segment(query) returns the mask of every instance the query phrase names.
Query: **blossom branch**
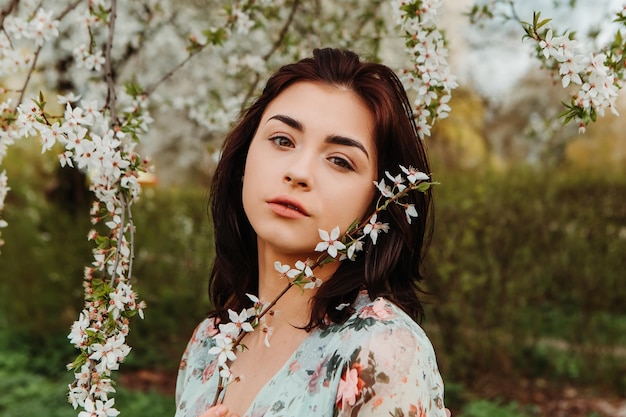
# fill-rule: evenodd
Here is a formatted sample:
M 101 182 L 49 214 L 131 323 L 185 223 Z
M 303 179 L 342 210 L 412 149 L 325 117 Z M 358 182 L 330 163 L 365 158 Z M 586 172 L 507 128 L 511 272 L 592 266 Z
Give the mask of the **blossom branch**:
M 289 281 L 282 291 L 255 316 L 253 321 L 258 322 L 272 309 L 275 305 L 295 284 L 291 281 Z M 217 404 L 222 393 L 226 387 L 225 379 L 220 373 L 218 380 L 217 388 L 212 404 L 213 406 Z M 233 342 L 233 349 L 240 345 L 243 340 L 248 332 L 242 331 Z
M 145 94 L 149 96 L 155 91 L 157 87 L 172 77 L 178 71 L 186 65 L 193 58 L 204 50 L 210 45 L 221 45 L 229 37 L 233 27 L 236 25 L 237 18 L 234 14 L 234 8 L 227 10 L 229 14 L 227 18 L 221 27 L 214 29 L 209 29 L 203 32 L 204 40 L 201 40 L 192 35 L 189 40 L 189 45 L 187 46 L 188 56 L 169 70 L 160 78 L 145 90 Z
M 493 9 L 499 4 L 505 4 L 509 11 L 503 11 L 500 15 L 503 19 L 517 22 L 525 32 L 523 39 L 531 40 L 535 43 L 536 57 L 555 79 L 560 80 L 563 88 L 569 88 L 573 85 L 578 85 L 572 91 L 569 103 L 563 103 L 565 110 L 560 113 L 559 118 L 566 124 L 573 120 L 578 124 L 579 133 L 584 133 L 588 124 L 597 120 L 597 116 L 603 116 L 606 109 L 617 115 L 615 103 L 619 91 L 623 86 L 625 70 L 623 63 L 623 34 L 618 30 L 612 43 L 594 52 L 579 40 L 575 39 L 572 33 L 565 32 L 559 35 L 549 24 L 552 19 L 541 19 L 540 12 L 534 12 L 531 22 L 523 21 L 518 14 L 512 0 L 497 0 L 490 7 L 485 5 L 481 7 L 475 4 L 469 14 L 471 23 L 476 23 L 483 19 L 494 17 Z M 625 10 L 621 10 L 614 21 L 622 24 L 626 23 L 622 18 Z
M 83 2 L 85 0 L 75 0 L 75 1 L 67 6 L 56 18 L 56 20 L 63 20 L 66 16 L 69 13 L 76 8 L 79 4 Z
M 267 62 L 271 56 L 275 53 L 282 44 L 287 33 L 292 24 L 297 11 L 300 5 L 300 0 L 294 0 L 288 17 L 281 29 L 277 38 L 270 49 L 262 58 L 263 61 Z M 255 91 L 260 80 L 260 73 L 256 70 L 254 79 L 249 88 L 241 105 L 244 106 L 248 103 Z
M 113 271 L 110 278 L 110 286 L 113 288 L 118 277 L 118 269 L 121 259 L 122 255 L 120 250 L 120 246 L 123 242 L 125 229 L 126 219 L 126 213 L 130 208 L 130 206 L 126 200 L 123 192 L 119 192 L 120 208 L 120 217 L 119 224 L 116 226 L 119 228 L 116 242 L 117 246 L 117 250 L 115 252 L 115 260 L 114 264 Z M 131 229 L 131 235 L 134 233 Z
M 144 93 L 148 96 L 152 95 L 157 88 L 166 81 L 172 77 L 175 73 L 181 69 L 196 55 L 205 47 L 203 46 L 195 50 L 195 48 L 189 51 L 189 55 L 184 59 L 169 70 L 159 79 L 147 88 L 145 89 Z
M 42 46 L 39 46 L 35 52 L 32 59 L 32 63 L 28 71 L 24 82 L 22 87 L 19 91 L 21 92 L 17 101 L 15 111 L 17 111 L 17 107 L 22 103 L 28 85 L 37 63 L 38 58 L 42 49 Z
M 109 13 L 108 28 L 109 28 L 107 40 L 105 47 L 105 64 L 104 69 L 107 88 L 107 93 L 105 107 L 110 111 L 111 117 L 111 122 L 114 127 L 118 125 L 116 110 L 116 95 L 115 82 L 113 74 L 111 53 L 113 45 L 115 29 L 115 25 L 117 16 L 117 0 L 111 0 L 111 8 Z
M 424 1 L 420 0 L 393 0 L 396 17 L 396 23 L 405 34 L 405 50 L 411 58 L 412 66 L 402 70 L 402 81 L 406 89 L 415 91 L 414 108 L 418 134 L 422 139 L 430 135 L 432 127 L 436 120 L 446 118 L 450 110 L 448 103 L 451 98 L 451 90 L 458 86 L 455 75 L 451 74 L 447 59 L 447 50 L 443 33 L 438 30 L 438 10 L 441 6 L 441 0 Z
M 132 278 L 133 265 L 135 254 L 135 230 L 132 211 L 131 209 L 131 205 L 127 204 L 126 207 L 128 221 L 128 225 L 130 232 L 130 240 L 129 245 L 130 253 L 129 258 L 128 273 L 127 275 Z
M 11 13 L 13 9 L 19 2 L 19 0 L 10 0 L 5 6 L 0 13 L 0 28 L 3 28 L 4 23 L 4 19 Z

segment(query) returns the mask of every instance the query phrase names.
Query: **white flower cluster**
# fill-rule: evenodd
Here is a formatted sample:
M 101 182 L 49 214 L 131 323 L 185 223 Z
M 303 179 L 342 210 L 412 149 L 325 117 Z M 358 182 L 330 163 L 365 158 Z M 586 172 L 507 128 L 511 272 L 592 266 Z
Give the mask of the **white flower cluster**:
M 34 42 L 35 47 L 41 47 L 45 43 L 57 38 L 59 35 L 58 26 L 60 22 L 52 17 L 52 12 L 41 8 L 36 11 L 35 15 L 27 19 L 23 17 L 15 15 L 10 15 L 6 16 L 3 27 L 4 29 L 0 34 L 0 74 L 8 74 L 17 73 L 27 68 L 32 62 L 34 58 L 31 53 L 25 53 L 13 43 L 24 40 Z
M 45 43 L 59 37 L 58 26 L 60 22 L 52 17 L 52 12 L 39 8 L 28 18 L 23 16 L 12 14 L 3 17 L 2 28 L 0 32 L 0 78 L 4 79 L 27 70 L 36 60 L 38 52 Z M 13 144 L 17 136 L 6 120 L 13 120 L 14 105 L 10 96 L 0 103 L 0 124 L 2 128 L 0 132 L 0 164 L 1 164 L 9 146 Z M 0 215 L 2 212 L 6 195 L 10 189 L 5 171 L 1 171 L 0 176 Z M 10 91 L 6 87 L 0 87 L 0 94 L 4 95 Z M 0 228 L 7 227 L 6 221 L 0 218 Z M 0 249 L 3 244 L 2 236 L 0 232 Z
M 450 73 L 450 68 L 447 61 L 447 50 L 442 33 L 437 29 L 438 19 L 437 13 L 442 0 L 393 0 L 393 7 L 397 18 L 397 22 L 406 38 L 406 49 L 413 62 L 413 67 L 403 70 L 402 80 L 406 89 L 416 91 L 416 96 L 414 102 L 418 132 L 421 138 L 430 135 L 431 128 L 436 120 L 446 118 L 450 110 L 448 103 L 451 97 L 451 90 L 458 86 L 455 76 Z
M 623 87 L 623 82 L 613 69 L 606 65 L 607 55 L 603 53 L 586 52 L 581 42 L 573 39 L 566 33 L 560 36 L 554 36 L 553 29 L 547 28 L 544 37 L 535 32 L 535 37 L 546 67 L 553 69 L 555 73 L 561 80 L 563 88 L 575 83 L 578 87 L 572 98 L 572 106 L 582 110 L 572 113 L 579 125 L 579 132 L 583 133 L 594 112 L 603 117 L 608 108 L 613 114 L 618 115 L 615 105 L 619 89 Z
M 384 178 L 374 184 L 381 194 L 374 212 L 366 222 L 359 225 L 358 221 L 354 222 L 342 236 L 338 225 L 329 232 L 321 229 L 318 230 L 321 241 L 315 246 L 315 251 L 322 252 L 316 260 L 297 261 L 294 268 L 278 261 L 273 264 L 280 277 L 287 279 L 286 288 L 272 301 L 268 303 L 261 302 L 255 295 L 245 294 L 253 301 L 253 306 L 243 310 L 239 314 L 232 310 L 228 310 L 230 322 L 218 325 L 219 331 L 214 337 L 215 345 L 209 349 L 209 354 L 216 355 L 220 379 L 216 396 L 216 401 L 226 385 L 236 381 L 230 369 L 232 362 L 236 360 L 236 349 L 243 350 L 242 341 L 246 334 L 253 332 L 258 325 L 265 334 L 265 346 L 270 347 L 269 340 L 273 329 L 266 323 L 266 315 L 276 303 L 293 285 L 303 289 L 313 289 L 322 285 L 322 280 L 314 276 L 313 270 L 326 263 L 347 260 L 355 260 L 356 253 L 363 250 L 364 240 L 369 236 L 374 246 L 377 242 L 378 234 L 389 232 L 389 224 L 377 221 L 377 216 L 391 204 L 395 204 L 404 208 L 407 221 L 411 224 L 411 218 L 418 215 L 414 205 L 402 202 L 402 198 L 412 191 L 424 192 L 433 184 L 428 175 L 412 167 L 399 166 L 406 177 L 401 174 L 393 176 L 388 172 L 384 174 L 393 182 L 393 186 L 386 186 Z M 335 308 L 342 311 L 348 304 L 341 304 Z
M 0 164 L 8 147 L 21 138 L 40 137 L 42 152 L 59 151 L 60 165 L 79 169 L 88 175 L 90 189 L 97 199 L 91 211 L 92 223 L 107 231 L 101 236 L 94 230 L 88 236 L 96 245 L 92 266 L 85 269 L 84 279 L 85 305 L 77 321 L 73 324 L 68 339 L 82 353 L 67 367 L 75 371 L 75 382 L 69 386 L 69 401 L 75 408 L 82 407 L 79 417 L 96 416 L 115 416 L 120 413 L 114 408 L 114 400 L 107 397 L 114 391 L 110 377 L 112 371 L 117 370 L 131 349 L 124 341 L 129 332 L 129 318 L 137 314 L 143 318 L 144 302 L 139 302 L 128 280 L 132 274 L 133 228 L 130 207 L 140 194 L 139 173 L 144 170 L 146 164 L 134 150 L 137 136 L 145 131 L 151 120 L 147 110 L 147 102 L 141 94 L 118 94 L 118 105 L 104 106 L 96 100 L 84 100 L 72 94 L 57 97 L 64 110 L 60 115 L 49 114 L 45 108 L 46 102 L 43 96 L 23 102 L 31 72 L 35 67 L 38 55 L 45 43 L 58 37 L 59 21 L 52 18 L 52 13 L 32 5 L 35 9 L 27 18 L 17 14 L 7 15 L 0 33 L 0 76 L 5 77 L 16 71 L 26 72 L 24 85 L 15 91 L 21 95 L 16 103 L 10 97 L 0 104 L 0 121 L 3 127 L 0 133 Z M 96 70 L 105 63 L 99 54 L 85 53 L 82 66 L 89 70 Z M 0 211 L 9 188 L 5 171 L 0 174 Z M 6 222 L 0 219 L 0 227 L 6 226 Z M 120 107 L 114 119 L 114 109 Z M 11 92 L 4 88 L 3 93 Z
M 133 150 L 135 144 L 122 129 L 111 128 L 111 120 L 99 110 L 96 102 L 86 103 L 83 107 L 72 106 L 71 101 L 81 97 L 59 97 L 59 103 L 66 103 L 65 112 L 53 122 L 52 117 L 45 112 L 41 103 L 23 104 L 18 107 L 16 120 L 11 125 L 11 134 L 17 138 L 21 137 L 40 136 L 42 144 L 42 153 L 60 145 L 63 149 L 59 156 L 61 165 L 68 165 L 86 172 L 90 181 L 90 188 L 97 198 L 91 212 L 93 224 L 103 223 L 110 231 L 103 237 L 93 230 L 88 236 L 97 243 L 94 253 L 93 267 L 86 268 L 84 278 L 85 306 L 68 337 L 73 345 L 82 352 L 68 368 L 81 370 L 76 373 L 76 381 L 70 386 L 69 399 L 74 407 L 82 406 L 85 410 L 105 408 L 111 417 L 118 411 L 112 408 L 114 401 L 107 396 L 113 391 L 110 379 L 111 371 L 117 370 L 130 351 L 130 347 L 124 343 L 129 330 L 129 318 L 137 313 L 143 318 L 144 302 L 137 302 L 136 295 L 128 281 L 131 272 L 132 258 L 132 246 L 126 235 L 133 232 L 129 218 L 130 206 L 140 193 L 140 185 L 136 179 L 142 167 L 142 161 Z M 142 103 L 136 103 L 137 108 L 142 108 Z
M 469 13 L 470 21 L 474 23 L 496 16 L 519 23 L 526 33 L 523 38 L 535 42 L 537 57 L 545 68 L 551 72 L 555 79 L 559 80 L 564 88 L 573 88 L 570 103 L 563 103 L 566 110 L 559 115 L 567 124 L 570 120 L 576 121 L 580 133 L 584 133 L 588 124 L 597 120 L 597 116 L 604 116 L 607 109 L 618 116 L 615 105 L 618 93 L 624 84 L 623 43 L 624 35 L 621 30 L 616 31 L 613 40 L 601 48 L 589 45 L 583 40 L 576 39 L 573 32 L 566 31 L 560 35 L 548 24 L 552 19 L 541 19 L 540 12 L 534 12 L 532 22 L 522 21 L 516 12 L 513 2 L 505 0 L 491 0 L 482 5 L 475 4 Z M 614 23 L 626 24 L 626 5 L 615 13 Z

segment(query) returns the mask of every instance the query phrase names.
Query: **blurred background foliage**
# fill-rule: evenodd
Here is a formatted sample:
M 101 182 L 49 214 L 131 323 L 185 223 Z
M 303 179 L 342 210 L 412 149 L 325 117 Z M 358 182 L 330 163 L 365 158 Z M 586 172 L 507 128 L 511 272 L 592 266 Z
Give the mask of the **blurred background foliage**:
M 459 416 L 541 416 L 543 411 L 532 407 L 534 393 L 571 387 L 581 393 L 626 399 L 626 288 L 623 284 L 626 258 L 626 175 L 618 170 L 589 170 L 563 164 L 558 168 L 533 168 L 519 164 L 466 169 L 448 167 L 434 135 L 434 177 L 443 184 L 436 188 L 436 230 L 427 260 L 427 318 L 424 325 L 435 346 L 447 390 L 447 404 Z M 90 243 L 84 238 L 89 227 L 88 208 L 91 197 L 79 173 L 60 169 L 53 155 L 40 155 L 37 144 L 24 142 L 14 146 L 6 160 L 8 175 L 13 179 L 5 213 L 9 226 L 4 230 L 6 242 L 0 261 L 0 416 L 44 415 L 65 417 L 75 414 L 64 400 L 65 385 L 72 379 L 63 366 L 75 355 L 65 336 L 83 304 L 80 282 L 83 267 L 90 262 Z M 179 358 L 192 331 L 208 310 L 206 285 L 213 254 L 206 185 L 148 187 L 134 212 L 138 243 L 134 271 L 136 291 L 149 303 L 145 320 L 135 320 L 129 342 L 134 349 L 120 373 L 119 408 L 128 416 L 173 416 L 172 390 Z

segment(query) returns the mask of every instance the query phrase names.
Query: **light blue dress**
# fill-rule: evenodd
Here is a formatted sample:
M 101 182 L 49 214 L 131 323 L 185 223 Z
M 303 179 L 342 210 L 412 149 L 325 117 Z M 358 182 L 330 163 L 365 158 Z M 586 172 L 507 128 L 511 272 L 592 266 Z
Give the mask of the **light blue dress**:
M 282 367 L 259 392 L 243 417 L 322 417 L 341 416 L 446 417 L 443 400 L 443 383 L 437 366 L 433 347 L 421 327 L 395 305 L 382 298 L 371 301 L 366 294 L 360 294 L 354 306 L 355 311 L 345 323 L 332 325 L 324 330 L 314 329 Z M 196 328 L 183 356 L 177 380 L 176 401 L 176 417 L 197 417 L 211 406 L 217 386 L 216 357 L 208 352 L 215 344 L 213 337 L 217 332 L 213 319 L 206 319 Z

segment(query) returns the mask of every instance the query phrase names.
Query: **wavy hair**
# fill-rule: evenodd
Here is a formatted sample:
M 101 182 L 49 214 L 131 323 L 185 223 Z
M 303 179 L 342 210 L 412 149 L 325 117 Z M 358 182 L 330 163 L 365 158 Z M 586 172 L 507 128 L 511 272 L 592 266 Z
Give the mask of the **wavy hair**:
M 237 311 L 252 305 L 245 293 L 258 294 L 258 264 L 256 235 L 245 214 L 242 202 L 242 177 L 250 144 L 268 104 L 287 88 L 297 82 L 315 82 L 350 89 L 366 103 L 374 117 L 374 138 L 377 154 L 379 179 L 385 172 L 398 173 L 399 165 L 412 166 L 423 172 L 430 173 L 425 146 L 418 136 L 411 105 L 401 82 L 392 70 L 381 64 L 361 61 L 358 55 L 351 51 L 325 48 L 313 50 L 313 56 L 282 67 L 271 75 L 262 93 L 242 115 L 224 141 L 221 158 L 212 180 L 210 207 L 213 221 L 216 255 L 209 282 L 209 297 L 214 310 L 210 314 L 226 320 L 228 308 Z M 379 238 L 375 247 L 367 240 L 363 252 L 358 253 L 355 261 L 343 261 L 332 277 L 324 282 L 311 300 L 311 315 L 306 330 L 344 321 L 351 315 L 350 309 L 337 310 L 337 305 L 353 302 L 361 289 L 366 289 L 372 299 L 383 295 L 408 313 L 415 321 L 420 322 L 423 316 L 419 284 L 422 279 L 421 266 L 432 232 L 432 196 L 430 190 L 424 193 L 417 191 L 410 193 L 405 200 L 415 205 L 419 216 L 408 225 L 403 208 L 393 205 L 379 214 L 379 221 L 389 222 L 390 231 Z M 375 209 L 378 193 L 371 203 L 370 212 Z

